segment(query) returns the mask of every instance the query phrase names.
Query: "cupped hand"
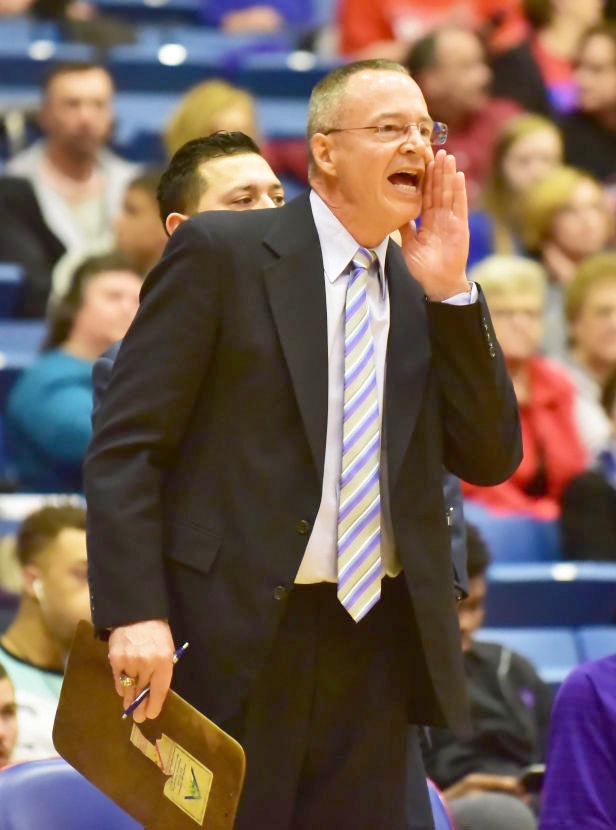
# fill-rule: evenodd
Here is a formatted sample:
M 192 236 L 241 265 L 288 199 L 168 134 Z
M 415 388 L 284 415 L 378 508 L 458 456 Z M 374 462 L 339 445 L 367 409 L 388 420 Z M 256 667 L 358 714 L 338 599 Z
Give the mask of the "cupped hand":
M 412 222 L 400 228 L 403 255 L 410 271 L 423 287 L 426 295 L 432 301 L 441 301 L 457 294 L 470 290 L 466 275 L 466 267 L 469 245 L 468 209 L 464 174 L 456 170 L 455 158 L 441 149 L 429 164 L 424 177 L 421 220 L 419 230 Z

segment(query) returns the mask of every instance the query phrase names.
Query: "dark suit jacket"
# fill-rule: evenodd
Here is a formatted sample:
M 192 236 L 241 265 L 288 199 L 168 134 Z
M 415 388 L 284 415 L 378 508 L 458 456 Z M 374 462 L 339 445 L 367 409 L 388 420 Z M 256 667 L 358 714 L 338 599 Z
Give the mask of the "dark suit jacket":
M 24 281 L 16 316 L 23 317 L 41 317 L 45 315 L 48 296 L 50 292 L 52 269 L 66 249 L 45 223 L 35 194 L 31 184 L 27 179 L 13 176 L 0 176 L 0 261 L 15 262 L 22 266 L 24 273 Z
M 443 491 L 447 515 L 451 517 L 450 532 L 450 539 L 454 586 L 459 599 L 467 595 L 468 589 L 467 555 L 466 534 L 463 509 L 463 499 L 459 479 L 446 471 L 443 480 Z M 123 341 L 118 341 L 110 347 L 94 362 L 92 372 L 93 394 L 93 419 L 96 417 L 102 398 L 109 384 L 113 367 Z
M 177 640 L 190 639 L 193 658 L 178 664 L 174 686 L 204 712 L 220 722 L 236 713 L 274 635 L 299 566 L 321 498 L 326 431 L 328 382 L 326 308 L 322 258 L 308 199 L 304 195 L 276 211 L 204 213 L 188 221 L 175 232 L 162 259 L 145 281 L 140 309 L 118 355 L 112 378 L 94 423 L 94 435 L 85 466 L 90 574 L 95 626 L 101 628 L 144 619 L 169 617 Z M 417 684 L 409 715 L 414 722 L 465 725 L 466 715 L 463 672 L 442 488 L 442 464 L 461 477 L 489 486 L 508 477 L 520 461 L 521 445 L 515 398 L 484 302 L 463 308 L 425 302 L 421 286 L 410 278 L 398 247 L 390 245 L 387 260 L 391 313 L 384 408 L 383 451 L 387 453 L 389 502 L 397 548 L 410 590 L 417 637 L 408 659 L 415 661 Z

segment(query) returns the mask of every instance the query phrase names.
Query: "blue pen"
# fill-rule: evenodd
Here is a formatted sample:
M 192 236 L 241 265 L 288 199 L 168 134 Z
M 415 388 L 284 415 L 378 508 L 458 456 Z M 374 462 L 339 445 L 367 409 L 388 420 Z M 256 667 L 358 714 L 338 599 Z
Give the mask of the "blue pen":
M 150 686 L 148 685 L 123 712 L 122 717 L 124 719 L 128 717 L 146 698 L 150 692 Z M 173 664 L 175 665 L 188 648 L 190 643 L 186 642 L 175 650 L 173 657 Z

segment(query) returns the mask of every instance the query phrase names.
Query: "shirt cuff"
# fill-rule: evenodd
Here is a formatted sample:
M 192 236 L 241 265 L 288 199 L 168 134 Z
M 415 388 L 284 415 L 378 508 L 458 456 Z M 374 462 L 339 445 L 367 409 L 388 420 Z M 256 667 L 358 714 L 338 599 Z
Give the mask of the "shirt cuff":
M 447 304 L 459 306 L 472 304 L 478 301 L 478 290 L 476 284 L 473 282 L 469 282 L 470 287 L 471 285 L 470 291 L 459 293 L 441 302 Z

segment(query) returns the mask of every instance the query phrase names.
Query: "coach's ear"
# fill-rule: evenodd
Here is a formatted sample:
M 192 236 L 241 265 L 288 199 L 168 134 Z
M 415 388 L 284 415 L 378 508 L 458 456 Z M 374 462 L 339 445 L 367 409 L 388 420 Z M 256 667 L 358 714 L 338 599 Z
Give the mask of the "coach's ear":
M 322 133 L 315 133 L 310 140 L 310 144 L 312 167 L 312 173 L 321 173 L 330 176 L 336 176 L 336 155 L 329 135 Z
M 168 235 L 171 236 L 180 224 L 189 218 L 188 215 L 181 213 L 177 212 L 173 212 L 167 215 L 165 222 L 165 227 Z

